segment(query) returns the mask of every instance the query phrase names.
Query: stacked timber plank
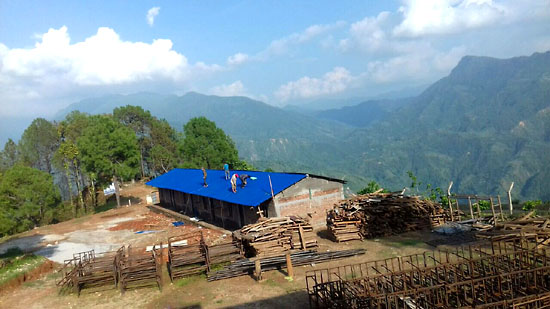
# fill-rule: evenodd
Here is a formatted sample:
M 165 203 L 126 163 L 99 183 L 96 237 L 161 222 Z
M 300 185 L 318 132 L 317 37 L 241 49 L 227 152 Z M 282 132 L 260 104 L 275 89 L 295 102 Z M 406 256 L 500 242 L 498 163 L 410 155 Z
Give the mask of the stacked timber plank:
M 313 263 L 321 263 L 362 254 L 366 253 L 365 249 L 354 249 L 348 250 L 319 253 L 314 251 L 297 252 L 289 255 L 293 266 L 298 266 L 309 265 Z M 207 280 L 212 281 L 247 275 L 251 275 L 255 268 L 255 263 L 257 259 L 242 259 L 231 264 L 223 268 L 222 270 L 208 274 Z M 284 256 L 269 257 L 260 259 L 260 267 L 262 271 L 280 269 L 286 265 L 286 257 Z
M 100 255 L 102 256 L 95 256 L 92 258 L 79 264 L 78 275 L 74 277 L 74 285 L 79 295 L 82 288 L 90 288 L 110 285 L 115 286 L 117 285 L 117 261 L 116 256 L 120 254 L 120 248 L 119 251 L 113 252 L 107 252 Z
M 118 262 L 118 272 L 120 289 L 123 294 L 128 288 L 134 288 L 152 285 L 157 285 L 160 290 L 161 288 L 161 262 L 156 253 L 158 249 L 154 248 L 149 252 L 133 249 L 129 246 L 126 254 L 119 257 Z
M 194 232 L 168 238 L 168 268 L 171 280 L 201 273 L 207 270 L 207 262 L 206 253 L 207 251 L 203 236 L 201 232 Z
M 240 245 L 236 241 L 232 241 L 232 242 L 221 244 L 209 246 L 206 247 L 207 251 L 207 262 L 209 270 L 213 265 L 224 263 L 236 261 L 242 257 Z
M 550 245 L 550 219 L 548 218 L 534 216 L 535 212 L 533 211 L 519 219 L 495 224 L 491 229 L 478 232 L 476 235 L 479 238 L 489 239 L 495 241 L 505 240 L 520 237 L 532 237 L 536 238 L 539 245 Z
M 248 225 L 233 233 L 234 238 L 242 243 L 247 256 L 271 256 L 280 255 L 288 251 L 297 250 L 313 250 L 317 248 L 317 241 L 312 227 L 307 220 L 299 217 L 292 216 L 290 217 L 280 217 L 265 219 L 253 224 Z
M 407 196 L 389 193 L 377 193 L 373 194 L 363 195 L 350 199 L 344 200 L 335 205 L 333 209 L 327 212 L 327 224 L 328 230 L 333 239 L 338 242 L 359 239 L 393 235 L 409 231 L 428 229 L 438 226 L 450 220 L 448 212 L 442 208 L 440 204 L 427 200 L 423 200 L 416 196 Z

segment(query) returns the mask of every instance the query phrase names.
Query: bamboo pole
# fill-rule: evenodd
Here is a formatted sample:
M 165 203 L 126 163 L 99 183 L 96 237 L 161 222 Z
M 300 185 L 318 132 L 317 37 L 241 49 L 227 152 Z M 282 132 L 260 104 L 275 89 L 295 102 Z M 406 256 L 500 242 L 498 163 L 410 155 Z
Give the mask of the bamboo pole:
M 454 220 L 453 210 L 451 200 L 451 195 L 450 191 L 452 187 L 453 183 L 453 181 L 450 182 L 447 192 L 448 204 L 450 211 L 451 221 L 455 221 Z
M 514 185 L 514 182 L 512 182 L 510 187 L 507 193 L 508 194 L 509 206 L 510 215 L 514 214 L 513 213 L 513 209 L 511 193 L 512 190 Z

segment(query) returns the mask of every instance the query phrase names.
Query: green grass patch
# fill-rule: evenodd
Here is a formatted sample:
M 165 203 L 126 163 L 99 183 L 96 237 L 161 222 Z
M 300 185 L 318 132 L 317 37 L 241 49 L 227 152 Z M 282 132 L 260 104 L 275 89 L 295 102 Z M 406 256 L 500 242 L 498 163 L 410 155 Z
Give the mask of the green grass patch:
M 414 239 L 408 239 L 399 241 L 391 242 L 390 242 L 387 244 L 393 247 L 400 248 L 404 247 L 413 246 L 423 245 L 425 244 L 423 241 Z
M 4 254 L 0 255 L 0 261 L 3 265 L 0 269 L 0 285 L 2 285 L 40 266 L 47 259 L 43 257 L 30 254 L 25 254 L 18 248 L 11 248 Z
M 94 213 L 98 213 L 108 211 L 108 210 L 116 208 L 116 200 L 114 200 L 110 199 L 110 200 L 105 203 L 105 204 L 95 207 L 94 212 Z
M 280 285 L 272 279 L 268 279 L 262 282 L 261 283 L 267 286 L 272 288 L 279 287 Z
M 187 277 L 180 279 L 177 280 L 173 283 L 178 287 L 183 287 L 193 283 L 196 283 L 197 281 L 206 279 L 206 275 L 204 274 L 200 274 L 202 275 L 198 275 Z

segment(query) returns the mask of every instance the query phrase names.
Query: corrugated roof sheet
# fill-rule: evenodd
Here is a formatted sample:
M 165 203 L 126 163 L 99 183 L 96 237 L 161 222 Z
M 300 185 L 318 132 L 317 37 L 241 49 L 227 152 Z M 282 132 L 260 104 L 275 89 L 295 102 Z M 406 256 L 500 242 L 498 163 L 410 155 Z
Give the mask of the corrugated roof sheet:
M 207 170 L 207 179 L 208 187 L 203 187 L 203 175 L 202 170 L 196 169 L 174 169 L 169 172 L 155 178 L 146 184 L 158 188 L 173 190 L 216 199 L 236 204 L 251 206 L 258 206 L 263 202 L 271 198 L 271 192 L 268 175 L 270 176 L 273 188 L 273 194 L 275 195 L 306 177 L 306 174 L 296 174 L 278 173 L 254 171 L 231 171 L 231 176 L 236 173 L 239 174 L 247 174 L 252 177 L 256 177 L 256 180 L 248 179 L 246 188 L 240 188 L 241 182 L 239 178 L 237 181 L 237 193 L 232 193 L 230 180 L 225 180 L 225 175 L 223 170 Z

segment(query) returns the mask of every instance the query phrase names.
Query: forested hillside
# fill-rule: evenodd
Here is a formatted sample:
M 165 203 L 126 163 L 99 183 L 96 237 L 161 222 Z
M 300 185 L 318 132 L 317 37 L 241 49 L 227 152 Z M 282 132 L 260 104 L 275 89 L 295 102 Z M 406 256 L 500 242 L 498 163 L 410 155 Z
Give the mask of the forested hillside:
M 503 194 L 513 180 L 516 184 L 513 193 L 516 198 L 550 199 L 549 156 L 545 155 L 550 149 L 550 52 L 524 57 L 498 59 L 483 57 L 464 57 L 450 75 L 433 84 L 418 96 L 407 99 L 371 101 L 354 106 L 307 115 L 280 109 L 245 97 L 220 97 L 189 93 L 183 96 L 168 96 L 149 94 L 104 97 L 81 101 L 60 112 L 60 117 L 75 109 L 91 113 L 103 113 L 111 111 L 115 107 L 129 104 L 140 105 L 159 118 L 164 118 L 178 131 L 190 117 L 205 116 L 214 121 L 235 140 L 240 155 L 258 169 L 272 168 L 281 171 L 295 171 L 323 174 L 346 179 L 352 189 L 360 189 L 370 180 L 374 180 L 391 189 L 399 189 L 411 183 L 406 171 L 412 171 L 422 182 L 445 188 L 452 179 L 455 191 L 488 194 Z

